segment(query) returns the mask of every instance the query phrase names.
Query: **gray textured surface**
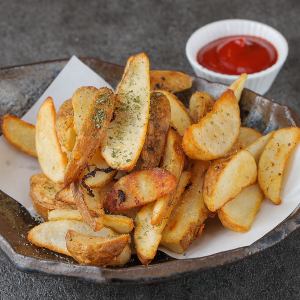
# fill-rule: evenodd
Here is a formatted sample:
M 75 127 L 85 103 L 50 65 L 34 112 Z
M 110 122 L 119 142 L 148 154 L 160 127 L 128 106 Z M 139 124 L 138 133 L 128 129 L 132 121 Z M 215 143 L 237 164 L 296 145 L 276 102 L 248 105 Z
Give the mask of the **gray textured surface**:
M 153 68 L 177 68 L 191 72 L 184 54 L 185 42 L 191 32 L 205 23 L 224 18 L 247 18 L 265 22 L 279 29 L 288 39 L 290 46 L 290 54 L 286 64 L 268 95 L 277 101 L 288 105 L 300 112 L 300 78 L 298 74 L 300 45 L 300 2 L 296 0 L 284 1 L 228 1 L 218 0 L 202 1 L 198 0 L 186 1 L 150 1 L 18 1 L 2 1 L 0 3 L 0 67 L 66 57 L 72 54 L 87 56 L 96 56 L 102 59 L 123 64 L 129 54 L 143 50 L 149 53 Z M 97 285 L 76 280 L 35 274 L 25 274 L 15 270 L 2 253 L 0 256 L 0 299 L 68 299 L 127 298 L 132 299 L 169 298 L 194 298 L 251 299 L 255 298 L 296 299 L 300 297 L 300 232 L 298 231 L 276 246 L 260 254 L 229 266 L 191 275 L 157 284 L 121 286 Z

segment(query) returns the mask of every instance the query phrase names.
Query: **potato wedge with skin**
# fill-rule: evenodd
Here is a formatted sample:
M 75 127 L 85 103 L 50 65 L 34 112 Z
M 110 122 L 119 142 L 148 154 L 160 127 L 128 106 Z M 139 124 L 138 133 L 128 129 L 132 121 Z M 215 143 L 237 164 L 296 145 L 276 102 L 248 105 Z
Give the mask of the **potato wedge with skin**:
M 240 119 L 240 112 L 239 107 L 233 92 L 227 89 L 215 103 L 211 112 L 207 113 L 200 121 L 198 124 L 193 124 L 185 131 L 182 144 L 185 152 L 191 159 L 206 160 L 211 160 L 219 158 L 225 155 L 232 147 L 236 141 L 239 133 L 241 120 Z
M 64 102 L 60 107 L 57 114 L 56 125 L 56 133 L 62 149 L 66 154 L 69 154 L 72 150 L 75 144 L 76 138 L 76 133 L 74 127 L 74 113 L 71 99 L 69 99 Z
M 171 110 L 171 117 L 170 124 L 173 128 L 177 130 L 178 133 L 182 136 L 187 128 L 192 124 L 192 121 L 186 108 L 182 102 L 173 94 L 169 92 L 161 90 L 156 91 L 166 96 L 169 101 L 170 106 Z
M 1 126 L 3 135 L 8 142 L 17 149 L 25 153 L 34 157 L 38 157 L 37 156 L 35 141 L 35 126 L 24 121 L 15 116 L 9 114 L 3 115 Z
M 78 133 L 75 144 L 69 159 L 65 174 L 64 180 L 65 186 L 67 186 L 76 180 L 78 180 L 83 170 L 87 165 L 89 160 L 93 157 L 95 153 L 100 146 L 105 135 L 113 113 L 114 107 L 115 97 L 112 91 L 107 88 L 101 88 L 95 95 L 91 102 L 88 110 L 83 118 L 84 118 L 80 131 Z
M 237 142 L 240 144 L 241 149 L 245 149 L 248 146 L 254 142 L 262 136 L 262 134 L 254 129 L 246 127 L 241 127 L 240 130 Z
M 102 149 L 102 154 L 108 165 L 115 169 L 129 171 L 134 168 L 142 150 L 146 137 L 149 118 L 150 102 L 150 89 L 149 66 L 149 60 L 145 53 L 140 53 L 128 59 L 122 79 L 117 88 L 116 105 L 114 113 L 114 118 L 109 127 Z
M 168 99 L 162 94 L 158 92 L 151 92 L 150 105 L 150 116 L 148 126 L 146 139 L 141 153 L 137 163 L 135 167 L 135 170 L 151 169 L 152 168 L 158 167 L 160 162 L 163 155 L 165 145 L 170 123 L 171 114 L 170 105 Z
M 242 92 L 244 88 L 248 75 L 245 73 L 244 73 L 240 75 L 240 77 L 229 86 L 229 90 L 230 88 L 234 93 L 237 100 L 237 102 L 239 102 L 241 98 Z
M 78 88 L 72 96 L 71 101 L 72 99 L 72 102 L 74 118 L 73 123 L 74 121 L 74 129 L 76 134 L 79 134 L 86 115 L 88 112 L 90 108 L 90 106 L 93 101 L 93 100 L 98 93 L 98 89 L 92 86 L 84 86 L 79 88 Z
M 225 204 L 218 212 L 218 216 L 223 226 L 231 230 L 239 232 L 245 232 L 249 230 L 251 226 L 255 219 L 255 217 L 259 210 L 262 202 L 264 198 L 264 196 L 257 183 L 245 188 L 234 198 Z
M 83 264 L 101 266 L 109 265 L 111 261 L 115 260 L 117 256 L 119 256 L 130 241 L 130 236 L 127 234 L 114 237 L 106 238 L 94 236 L 87 235 L 77 232 L 73 230 L 69 230 L 66 235 L 66 245 L 68 250 L 71 255 L 78 263 Z
M 56 113 L 52 97 L 48 97 L 41 106 L 38 113 L 36 127 L 36 137 L 35 135 L 36 147 L 37 153 L 40 166 L 44 174 L 50 179 L 55 182 L 63 182 L 67 163 L 67 159 L 66 155 L 62 151 L 60 144 L 57 137 L 56 130 Z
M 92 188 L 101 188 L 106 185 L 111 181 L 112 181 L 117 172 L 117 171 L 109 167 L 109 166 L 104 159 L 101 154 L 101 150 L 99 148 L 95 153 L 93 157 L 88 163 L 88 167 L 84 170 L 82 180 L 84 180 L 87 185 Z
M 289 128 L 285 128 L 278 130 L 274 133 L 272 137 L 265 147 L 263 151 L 259 160 L 258 171 L 258 182 L 262 190 L 267 198 L 271 200 L 275 204 L 280 204 L 282 200 L 280 196 L 281 189 L 282 185 L 282 181 L 285 168 L 287 161 L 295 147 L 299 143 L 300 137 L 300 129 L 296 127 L 291 127 Z
M 176 180 L 176 185 L 177 185 L 184 167 L 185 160 L 185 156 L 181 146 L 181 138 L 175 130 L 171 129 L 168 134 L 166 146 L 164 155 L 162 163 L 162 168 L 168 171 L 175 176 Z M 169 193 L 166 195 L 156 200 L 154 205 L 152 217 L 151 221 L 153 225 L 157 225 L 161 223 L 163 218 L 168 218 L 170 212 L 174 206 L 175 202 L 175 198 L 174 200 L 176 190 L 174 190 L 173 193 Z
M 209 166 L 209 162 L 200 161 L 196 161 L 193 167 L 192 174 L 192 182 L 188 189 L 183 194 L 181 199 L 173 211 L 165 228 L 162 234 L 161 245 L 172 251 L 179 253 L 183 253 L 203 230 L 204 222 L 210 214 L 204 203 L 203 194 L 203 186 L 205 173 Z
M 103 215 L 103 224 L 104 226 L 112 229 L 116 232 L 126 234 L 124 233 L 129 233 L 133 230 L 134 226 L 133 220 L 131 218 L 121 215 Z M 79 210 L 73 209 L 55 209 L 48 212 L 48 220 L 50 221 L 65 220 L 72 220 L 83 221 L 82 215 L 80 214 Z
M 192 77 L 182 72 L 177 71 L 161 70 L 151 70 L 150 72 L 150 76 L 151 90 L 155 90 L 159 89 L 174 93 L 180 92 L 188 89 L 191 88 L 192 84 Z
M 84 222 L 72 220 L 61 220 L 57 221 L 53 221 L 45 222 L 41 224 L 36 226 L 29 231 L 27 239 L 36 246 L 46 248 L 53 251 L 66 255 L 71 256 L 71 255 L 67 248 L 65 239 L 66 235 L 69 230 L 73 230 L 79 233 L 91 236 L 95 236 L 104 238 L 108 239 L 118 236 L 115 232 L 108 228 L 103 228 L 99 231 L 95 232 L 86 224 Z M 122 265 L 126 263 L 130 258 L 130 249 L 127 245 L 121 254 L 115 259 L 113 259 L 109 265 Z
M 211 95 L 205 92 L 201 91 L 196 91 L 191 97 L 189 103 L 189 112 L 191 117 L 193 121 L 193 123 L 198 123 L 201 119 L 203 117 L 211 110 L 213 106 L 215 101 Z
M 247 150 L 242 150 L 230 157 L 218 160 L 212 163 L 207 172 L 205 177 L 204 188 L 204 201 L 207 207 L 210 211 L 214 212 L 223 206 L 227 202 L 239 194 L 243 188 L 254 183 L 257 177 L 257 168 L 256 163 L 252 155 Z
M 259 159 L 265 147 L 272 137 L 274 133 L 275 132 L 271 132 L 266 135 L 262 136 L 252 143 L 245 148 L 248 152 L 250 152 L 255 159 L 258 165 Z
M 176 187 L 176 178 L 169 171 L 155 167 L 154 169 L 137 171 L 131 173 L 119 179 L 107 196 L 105 204 L 107 209 L 113 212 L 116 211 L 122 211 L 136 207 L 138 207 L 153 201 L 163 196 L 172 192 Z

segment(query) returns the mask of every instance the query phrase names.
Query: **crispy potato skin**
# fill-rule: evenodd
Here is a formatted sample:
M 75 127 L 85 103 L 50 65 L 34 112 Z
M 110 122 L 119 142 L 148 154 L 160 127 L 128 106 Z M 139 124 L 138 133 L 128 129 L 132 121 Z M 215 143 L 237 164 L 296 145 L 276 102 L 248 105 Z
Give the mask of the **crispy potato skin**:
M 80 132 L 78 134 L 75 145 L 72 152 L 66 169 L 64 181 L 65 185 L 66 186 L 78 179 L 86 166 L 101 144 L 104 137 L 113 113 L 115 97 L 112 91 L 106 88 L 100 88 L 91 103 L 90 107 L 82 124 Z
M 150 72 L 150 76 L 151 90 L 158 90 L 156 89 L 165 90 L 174 93 L 180 92 L 188 89 L 191 88 L 192 84 L 192 77 L 184 73 L 176 71 L 158 70 L 151 70 Z
M 143 148 L 136 166 L 135 170 L 151 169 L 159 166 L 159 164 L 163 154 L 167 135 L 169 128 L 171 116 L 171 111 L 169 102 L 167 98 L 162 94 L 158 92 L 152 92 L 150 99 L 150 116 L 148 126 L 146 139 Z
M 193 121 L 193 123 L 198 123 L 201 119 L 203 117 L 209 112 L 211 111 L 215 101 L 211 95 L 205 92 L 201 91 L 196 91 L 191 97 L 189 103 L 189 112 L 191 117 Z
M 267 198 L 271 200 L 275 204 L 280 204 L 282 200 L 280 196 L 281 189 L 284 170 L 289 157 L 295 147 L 299 143 L 300 137 L 300 129 L 296 127 L 292 127 L 288 128 L 284 128 L 277 131 L 275 131 L 271 139 L 267 144 L 264 149 L 259 160 L 258 171 L 258 182 L 262 190 Z
M 206 116 L 201 119 L 198 124 L 194 124 L 187 128 L 184 133 L 182 145 L 185 152 L 191 159 L 206 160 L 211 160 L 223 157 L 232 147 L 238 138 L 240 126 L 240 112 L 238 104 L 234 95 L 233 91 L 227 89 L 215 103 L 211 112 L 207 113 Z
M 3 135 L 9 143 L 17 149 L 33 157 L 37 157 L 36 147 L 35 142 L 35 126 L 24 121 L 13 115 L 5 114 L 2 119 L 1 126 Z
M 176 177 L 164 169 L 154 168 L 155 169 L 147 170 L 137 171 L 123 177 L 114 185 L 112 190 L 108 193 L 105 205 L 108 210 L 113 211 L 121 211 L 144 205 L 157 199 L 173 191 L 176 186 Z
M 66 237 L 66 245 L 69 252 L 75 260 L 81 264 L 93 265 L 102 266 L 109 265 L 113 261 L 119 256 L 130 241 L 130 237 L 128 234 L 115 237 L 107 238 L 91 236 L 79 233 L 73 230 L 68 230 Z

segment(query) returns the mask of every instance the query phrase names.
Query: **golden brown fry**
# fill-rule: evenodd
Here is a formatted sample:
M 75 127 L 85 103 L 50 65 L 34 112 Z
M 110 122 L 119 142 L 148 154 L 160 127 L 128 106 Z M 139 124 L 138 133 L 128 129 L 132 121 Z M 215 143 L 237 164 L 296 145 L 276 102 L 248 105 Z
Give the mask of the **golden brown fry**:
M 45 175 L 50 179 L 55 182 L 63 182 L 67 160 L 66 154 L 62 152 L 60 144 L 57 137 L 55 125 L 56 123 L 56 113 L 52 97 L 48 97 L 41 106 L 37 116 L 36 131 L 36 146 L 38 157 L 39 162 L 42 170 Z
M 163 154 L 167 135 L 170 123 L 171 114 L 170 105 L 168 99 L 162 94 L 158 92 L 151 92 L 150 105 L 150 117 L 148 125 L 147 134 L 145 142 L 141 153 L 138 161 L 136 165 L 135 170 L 151 169 L 159 166 L 160 161 Z
M 212 96 L 209 94 L 205 92 L 201 91 L 196 91 L 191 97 L 189 103 L 189 112 L 191 117 L 193 121 L 193 123 L 198 123 L 201 119 L 203 117 L 209 112 L 211 111 L 214 104 L 214 100 Z
M 35 141 L 35 126 L 24 121 L 15 116 L 9 114 L 3 115 L 1 126 L 3 135 L 9 143 L 15 147 L 19 150 L 25 153 L 34 157 L 38 157 L 37 156 Z
M 208 209 L 213 212 L 222 207 L 227 202 L 238 194 L 245 187 L 254 183 L 257 177 L 257 168 L 256 163 L 252 155 L 247 150 L 242 150 L 230 157 L 218 160 L 212 163 L 207 172 L 205 177 L 204 190 L 204 201 Z
M 246 73 L 242 73 L 239 78 L 230 85 L 229 88 L 230 89 L 233 91 L 235 96 L 237 100 L 237 102 L 239 102 L 241 98 L 242 92 L 244 88 L 248 75 Z
M 112 91 L 106 88 L 101 88 L 92 100 L 84 118 L 80 131 L 78 133 L 75 145 L 71 154 L 66 170 L 64 180 L 65 185 L 67 186 L 76 180 L 78 180 L 83 170 L 86 166 L 90 158 L 92 158 L 96 151 L 100 146 L 112 117 L 114 106 L 115 97 Z
M 168 91 L 174 93 L 183 91 L 188 89 L 191 88 L 192 84 L 192 77 L 184 73 L 177 71 L 155 70 L 151 70 L 150 72 L 150 76 L 151 90 L 155 90 L 159 89 Z
M 262 135 L 261 133 L 254 129 L 246 127 L 240 127 L 240 130 L 237 142 L 240 144 L 241 149 L 244 149 L 261 137 Z
M 287 161 L 295 147 L 299 143 L 300 137 L 300 129 L 296 127 L 290 127 L 281 129 L 275 132 L 270 140 L 265 147 L 262 153 L 259 161 L 258 170 L 258 182 L 262 190 L 267 198 L 271 200 L 275 204 L 280 204 L 282 200 L 280 196 L 281 189 L 282 185 L 282 181 Z
M 130 241 L 130 236 L 126 234 L 114 237 L 98 237 L 79 233 L 73 230 L 69 230 L 66 235 L 66 245 L 69 252 L 75 260 L 81 264 L 84 264 L 102 266 L 109 265 L 111 261 L 113 261 L 119 256 Z
M 76 133 L 74 127 L 74 113 L 71 99 L 69 99 L 64 102 L 60 107 L 57 114 L 56 125 L 56 133 L 62 149 L 65 153 L 69 154 L 72 150 L 75 144 L 76 138 Z
M 136 171 L 128 175 L 121 178 L 113 187 L 113 188 L 107 197 L 105 205 L 111 211 L 122 211 L 143 205 L 153 201 L 173 191 L 176 186 L 176 177 L 166 170 L 158 168 L 153 168 L 155 169 Z
M 239 107 L 233 92 L 227 89 L 215 103 L 211 112 L 207 113 L 205 117 L 202 118 L 198 124 L 191 125 L 185 132 L 183 139 L 183 148 L 186 154 L 192 159 L 205 160 L 210 160 L 222 157 L 229 151 L 237 140 L 240 128 L 240 112 Z

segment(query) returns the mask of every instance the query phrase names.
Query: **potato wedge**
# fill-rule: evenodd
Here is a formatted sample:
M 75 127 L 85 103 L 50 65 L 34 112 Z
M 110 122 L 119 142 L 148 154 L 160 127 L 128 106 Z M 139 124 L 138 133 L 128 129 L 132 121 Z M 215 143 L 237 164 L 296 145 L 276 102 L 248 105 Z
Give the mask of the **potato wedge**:
M 72 102 L 74 118 L 73 122 L 74 124 L 74 129 L 76 134 L 79 134 L 84 121 L 87 114 L 90 108 L 91 104 L 98 93 L 98 89 L 94 87 L 90 86 L 85 86 L 77 89 L 71 98 Z
M 63 188 L 57 192 L 55 196 L 55 200 L 61 202 L 68 204 L 75 205 L 75 202 L 73 194 L 71 189 L 69 185 L 68 187 Z
M 190 117 L 187 109 L 181 101 L 173 94 L 169 92 L 161 90 L 156 91 L 166 96 L 169 101 L 170 106 L 171 110 L 171 119 L 170 124 L 173 128 L 177 130 L 178 133 L 182 136 L 187 128 L 192 124 L 192 121 Z
M 284 128 L 274 132 L 273 136 L 267 144 L 264 149 L 262 153 L 259 161 L 258 170 L 258 182 L 260 186 L 266 197 L 270 199 L 274 204 L 280 204 L 282 200 L 280 196 L 281 189 L 282 185 L 282 180 L 286 164 L 290 155 L 296 146 L 299 142 L 300 138 L 300 129 L 296 127 L 291 127 L 289 128 Z
M 233 91 L 235 96 L 237 100 L 237 102 L 239 102 L 241 98 L 242 92 L 244 88 L 248 75 L 244 73 L 242 74 L 241 74 L 239 78 L 230 85 L 229 88 L 230 89 Z
M 175 130 L 171 129 L 168 134 L 167 139 L 164 156 L 162 163 L 162 168 L 168 171 L 175 176 L 177 185 L 184 167 L 185 160 L 185 156 L 181 146 L 181 138 Z M 174 190 L 173 193 L 169 193 L 162 197 L 157 199 L 154 205 L 151 221 L 153 225 L 157 225 L 161 223 L 163 218 L 167 219 L 175 204 L 175 196 L 176 190 Z
M 93 157 L 88 163 L 88 167 L 84 170 L 82 180 L 84 180 L 87 185 L 92 188 L 101 188 L 108 184 L 108 183 L 112 181 L 117 172 L 118 171 L 111 169 L 102 156 L 100 149 L 97 149 Z
M 211 112 L 207 113 L 205 117 L 202 118 L 198 124 L 191 125 L 185 132 L 182 145 L 185 152 L 191 159 L 206 160 L 210 160 L 219 158 L 225 155 L 232 147 L 236 141 L 239 133 L 241 120 L 240 119 L 240 112 L 239 107 L 233 92 L 230 90 L 226 90 L 221 96 L 214 105 Z
M 74 113 L 71 99 L 69 99 L 64 102 L 60 107 L 57 114 L 56 125 L 56 133 L 62 149 L 66 154 L 69 154 L 72 150 L 75 144 L 76 138 L 76 133 L 74 127 Z
M 210 211 L 214 212 L 223 206 L 227 202 L 239 194 L 243 188 L 254 183 L 257 177 L 257 168 L 256 163 L 252 155 L 247 150 L 242 150 L 230 157 L 218 160 L 212 163 L 207 172 L 205 177 L 204 190 L 204 201 L 207 207 Z
M 37 157 L 36 147 L 35 140 L 35 126 L 24 121 L 15 116 L 9 114 L 3 115 L 1 126 L 3 135 L 7 141 L 17 149 L 25 153 L 34 157 Z
M 180 92 L 188 89 L 191 88 L 192 84 L 192 77 L 184 73 L 178 71 L 156 70 L 151 70 L 150 73 L 150 78 L 151 90 L 156 90 L 158 89 L 165 90 L 172 93 Z
M 251 226 L 255 219 L 255 217 L 259 210 L 262 202 L 264 198 L 264 196 L 257 183 L 245 188 L 234 198 L 225 204 L 218 212 L 218 216 L 223 226 L 231 230 L 239 232 L 245 232 L 249 230 Z
M 188 189 L 183 194 L 181 199 L 173 211 L 167 224 L 162 233 L 161 245 L 162 245 L 168 249 L 177 253 L 183 253 L 202 231 L 204 225 L 204 221 L 208 218 L 209 212 L 204 203 L 203 194 L 203 186 L 205 173 L 209 166 L 209 162 L 200 161 L 196 161 L 193 167 L 192 174 L 192 182 Z
M 119 179 L 107 196 L 105 204 L 107 209 L 113 212 L 116 211 L 122 211 L 136 207 L 138 207 L 153 201 L 163 196 L 172 192 L 176 187 L 176 177 L 166 170 L 158 168 L 153 168 L 155 169 L 136 171 Z
M 214 100 L 212 96 L 209 94 L 205 92 L 201 91 L 196 91 L 191 97 L 189 103 L 189 112 L 191 117 L 193 121 L 193 123 L 198 123 L 201 119 L 203 117 L 209 112 L 211 111 L 214 104 Z
M 56 113 L 52 97 L 48 97 L 41 106 L 38 113 L 36 127 L 36 134 L 35 138 L 36 144 L 36 148 L 38 156 L 39 163 L 44 174 L 50 179 L 55 182 L 63 182 L 65 173 L 65 169 L 67 164 L 67 159 L 66 155 L 62 151 L 60 144 L 57 137 L 56 130 Z
M 100 88 L 92 100 L 83 120 L 80 131 L 78 133 L 75 144 L 69 159 L 65 174 L 64 180 L 65 186 L 67 186 L 76 180 L 78 180 L 83 170 L 87 165 L 89 160 L 93 157 L 96 151 L 100 146 L 105 135 L 113 113 L 115 97 L 112 91 L 107 88 Z
M 145 141 L 149 118 L 150 100 L 149 59 L 143 52 L 129 58 L 121 81 L 117 88 L 116 106 L 114 114 L 114 118 L 109 127 L 102 149 L 102 154 L 107 163 L 114 169 L 130 171 L 134 168 L 141 152 Z
M 246 127 L 240 127 L 240 130 L 237 142 L 238 142 L 241 148 L 241 149 L 245 149 L 248 146 L 253 143 L 257 140 L 262 136 L 262 134 L 254 129 Z
M 48 211 L 59 208 L 65 208 L 69 209 L 75 206 L 65 203 L 61 202 L 55 200 L 56 193 L 62 189 L 62 184 L 53 182 L 49 179 L 43 174 L 37 174 L 30 177 L 30 194 L 34 207 L 38 214 L 42 216 L 44 220 L 47 220 L 48 215 Z
M 162 94 L 158 92 L 151 92 L 150 105 L 150 117 L 148 125 L 147 134 L 145 142 L 141 153 L 137 163 L 135 167 L 135 170 L 151 169 L 152 168 L 158 167 L 160 162 L 163 155 L 167 134 L 169 129 L 171 114 L 170 105 L 168 99 Z
M 103 225 L 112 229 L 116 232 L 126 234 L 124 233 L 129 233 L 133 230 L 134 226 L 133 220 L 131 218 L 121 215 L 103 215 Z M 50 221 L 65 220 L 72 220 L 83 221 L 82 215 L 80 214 L 79 210 L 73 209 L 55 209 L 48 212 L 48 220 Z
M 130 236 L 126 234 L 114 237 L 109 237 L 109 238 L 93 236 L 80 233 L 73 230 L 69 230 L 66 235 L 66 245 L 69 252 L 72 256 L 78 263 L 83 264 L 101 266 L 109 265 L 111 261 L 113 261 L 119 256 L 130 241 Z
M 245 150 L 246 150 L 251 153 L 251 154 L 255 159 L 258 165 L 259 159 L 265 147 L 272 137 L 274 133 L 275 132 L 271 132 L 266 135 L 262 136 L 246 147 Z
M 95 236 L 100 237 L 107 239 L 116 237 L 118 235 L 110 229 L 106 228 L 102 228 L 100 231 L 94 232 L 88 225 L 83 222 L 72 220 L 61 220 L 59 221 L 52 221 L 46 222 L 36 226 L 29 231 L 27 239 L 36 246 L 46 248 L 53 251 L 66 255 L 71 256 L 71 253 L 68 251 L 65 238 L 68 231 L 73 230 L 79 233 L 91 236 Z M 122 265 L 126 263 L 130 258 L 130 249 L 127 245 L 122 253 L 115 259 L 113 259 L 109 265 Z

